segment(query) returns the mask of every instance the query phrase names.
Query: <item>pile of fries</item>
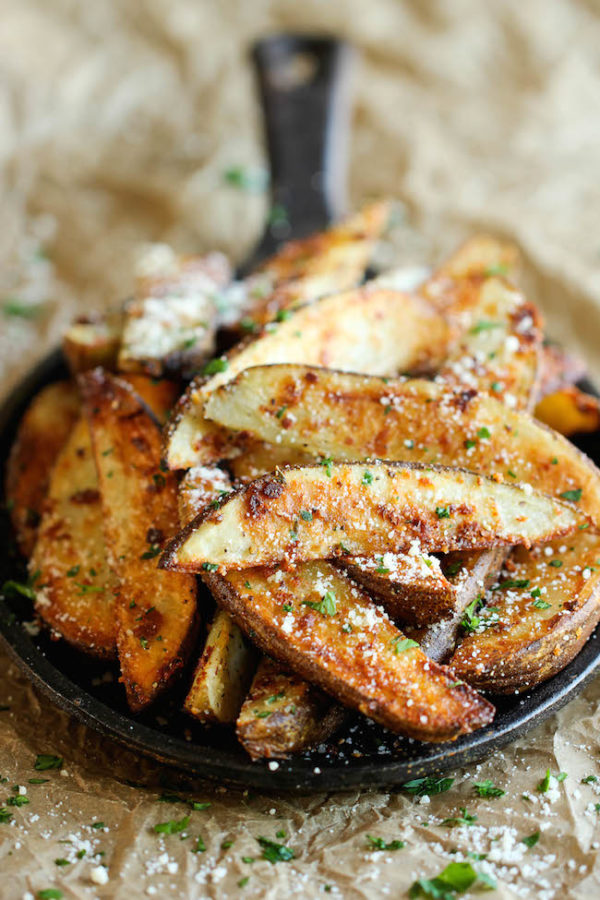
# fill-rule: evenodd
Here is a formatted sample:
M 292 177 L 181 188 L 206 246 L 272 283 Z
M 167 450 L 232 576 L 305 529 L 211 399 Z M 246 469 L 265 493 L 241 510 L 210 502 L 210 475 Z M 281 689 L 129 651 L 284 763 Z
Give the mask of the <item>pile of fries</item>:
M 519 292 L 516 248 L 486 236 L 473 237 L 422 283 L 408 283 L 406 270 L 391 271 L 363 280 L 375 247 L 385 230 L 390 206 L 379 202 L 322 234 L 289 244 L 242 283 L 232 281 L 228 262 L 219 254 L 183 258 L 162 244 L 146 248 L 137 267 L 135 296 L 116 312 L 72 324 L 63 341 L 73 379 L 48 386 L 34 398 L 21 423 L 8 468 L 8 497 L 20 550 L 28 557 L 37 613 L 54 635 L 97 657 L 117 657 L 130 710 L 147 709 L 176 678 L 190 681 L 184 710 L 203 723 L 232 726 L 251 757 L 284 757 L 324 741 L 356 710 L 400 734 L 424 741 L 449 741 L 492 722 L 495 706 L 479 693 L 519 693 L 556 674 L 576 655 L 600 619 L 600 478 L 597 469 L 565 436 L 600 427 L 599 403 L 575 386 L 584 368 L 544 339 L 539 311 Z M 216 356 L 225 336 L 233 347 Z

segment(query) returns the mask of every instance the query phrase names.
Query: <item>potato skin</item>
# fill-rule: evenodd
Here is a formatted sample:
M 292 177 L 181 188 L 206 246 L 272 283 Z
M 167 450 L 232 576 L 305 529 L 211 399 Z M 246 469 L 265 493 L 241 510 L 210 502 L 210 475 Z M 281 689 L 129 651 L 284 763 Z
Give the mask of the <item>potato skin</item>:
M 561 671 L 577 654 L 600 620 L 600 573 L 595 562 L 600 556 L 600 535 L 584 531 L 571 536 L 564 546 L 559 541 L 547 546 L 555 552 L 554 562 L 561 562 L 559 567 L 552 566 L 540 546 L 529 551 L 520 548 L 513 552 L 500 579 L 522 580 L 529 587 L 519 590 L 495 590 L 486 594 L 486 604 L 495 608 L 500 622 L 480 631 L 465 635 L 460 642 L 450 663 L 459 676 L 477 689 L 500 694 L 521 692 L 537 685 Z
M 242 706 L 236 725 L 236 734 L 241 744 L 253 759 L 264 758 L 284 758 L 328 739 L 347 720 L 348 712 L 312 684 L 281 668 L 280 664 L 268 657 L 262 657 L 248 694 Z

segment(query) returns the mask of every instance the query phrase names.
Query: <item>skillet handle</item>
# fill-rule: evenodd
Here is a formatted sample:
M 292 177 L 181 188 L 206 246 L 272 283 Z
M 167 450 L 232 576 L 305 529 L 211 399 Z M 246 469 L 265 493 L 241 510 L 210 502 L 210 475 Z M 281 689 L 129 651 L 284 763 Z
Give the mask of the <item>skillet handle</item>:
M 272 210 L 271 223 L 256 254 L 263 256 L 273 251 L 282 240 L 299 238 L 324 227 L 345 211 L 346 177 L 350 103 L 349 78 L 353 51 L 348 44 L 334 39 L 281 35 L 264 39 L 255 45 L 253 53 L 264 113 L 267 147 L 270 161 Z

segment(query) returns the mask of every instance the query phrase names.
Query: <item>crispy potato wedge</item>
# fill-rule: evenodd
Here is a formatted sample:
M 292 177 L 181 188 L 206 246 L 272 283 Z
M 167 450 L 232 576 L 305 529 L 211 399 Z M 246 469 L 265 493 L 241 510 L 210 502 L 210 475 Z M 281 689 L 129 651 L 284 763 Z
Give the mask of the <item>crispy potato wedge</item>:
M 495 581 L 501 570 L 507 554 L 506 547 L 497 547 L 485 551 L 461 552 L 450 554 L 443 558 L 442 566 L 454 592 L 455 600 L 453 608 L 437 621 L 425 626 L 401 625 L 407 637 L 417 640 L 422 649 L 429 657 L 437 662 L 443 662 L 447 660 L 455 648 L 465 609 Z
M 477 613 L 478 628 L 462 639 L 450 663 L 459 676 L 478 688 L 497 693 L 511 693 L 526 690 L 553 676 L 564 668 L 577 654 L 600 619 L 600 535 L 583 531 L 570 537 L 566 546 L 559 541 L 545 547 L 537 547 L 527 551 L 521 548 L 513 552 L 497 586 L 486 593 L 484 609 Z
M 220 253 L 211 253 L 203 257 L 177 255 L 167 244 L 151 244 L 144 247 L 136 266 L 136 280 L 134 297 L 126 303 L 123 330 L 118 360 L 119 371 L 143 373 L 155 377 L 173 373 L 191 375 L 214 353 L 214 342 L 217 319 L 216 293 L 230 280 L 231 270 L 227 259 Z
M 569 492 L 581 493 L 578 506 L 600 524 L 600 478 L 595 465 L 566 439 L 535 421 L 528 414 L 511 410 L 490 396 L 462 390 L 450 391 L 445 386 L 421 380 L 388 381 L 361 375 L 300 366 L 254 367 L 238 376 L 236 380 L 213 394 L 205 412 L 225 427 L 243 429 L 254 438 L 337 459 L 378 458 L 460 466 L 507 481 L 531 483 L 546 493 L 558 497 Z M 285 413 L 279 418 L 276 414 L 285 405 Z
M 570 354 L 557 344 L 545 341 L 543 346 L 542 355 L 541 377 L 539 398 L 541 398 L 570 386 L 584 378 L 587 374 L 587 369 L 584 363 L 578 358 Z
M 300 240 L 287 242 L 276 254 L 265 261 L 256 271 L 269 286 L 250 294 L 244 310 L 244 316 L 261 323 L 271 320 L 277 311 L 331 293 L 350 289 L 362 280 L 376 243 L 388 225 L 391 207 L 387 201 L 380 201 L 367 206 L 356 214 L 324 231 Z M 249 281 L 256 282 L 256 277 Z
M 164 425 L 181 392 L 179 382 L 163 378 L 152 378 L 145 375 L 133 374 L 121 375 L 123 380 L 130 384 L 136 392 L 150 409 L 160 424 Z
M 80 404 L 76 386 L 69 382 L 61 381 L 44 387 L 31 401 L 20 422 L 15 440 L 11 448 L 6 470 L 6 498 L 20 551 L 25 556 L 30 556 L 34 546 L 38 527 L 52 467 L 72 428 L 80 414 Z
M 416 545 L 407 555 L 386 553 L 385 558 L 345 557 L 341 565 L 354 580 L 376 595 L 392 619 L 399 619 L 403 622 L 427 622 L 449 612 L 452 603 L 456 601 L 453 588 L 441 572 L 439 562 L 436 558 L 422 553 Z M 236 478 L 245 484 L 284 465 L 304 465 L 315 461 L 315 457 L 293 448 L 256 442 L 246 451 L 229 463 Z
M 419 542 L 414 543 L 405 554 L 388 553 L 374 557 L 347 557 L 340 564 L 349 575 L 372 595 L 376 595 L 392 620 L 420 625 L 434 622 L 452 612 L 456 604 L 456 592 L 452 583 L 443 575 L 438 558 L 422 552 Z
M 361 589 L 328 562 L 314 561 L 295 568 L 266 573 L 260 569 L 242 572 L 229 572 L 227 580 L 216 577 L 211 588 L 220 603 L 246 632 L 252 631 L 253 638 L 262 650 L 348 706 L 355 708 L 390 729 L 420 740 L 433 741 L 450 740 L 492 721 L 494 708 L 464 684 L 457 685 L 453 673 L 428 659 L 418 646 L 407 645 L 403 635 Z M 206 575 L 208 584 L 215 576 Z
M 299 676 L 282 670 L 281 665 L 268 657 L 263 657 L 255 674 L 249 693 L 242 706 L 236 725 L 236 734 L 241 744 L 253 759 L 264 758 L 285 758 L 328 739 L 345 721 L 348 714 L 345 708 L 333 702 L 330 697 Z
M 35 606 L 42 619 L 58 634 L 75 646 L 97 656 L 110 657 L 116 655 L 115 593 L 118 584 L 108 565 L 102 525 L 103 518 L 100 495 L 88 424 L 82 416 L 74 426 L 53 468 L 38 537 L 30 563 L 30 573 L 37 573 Z
M 462 293 L 470 294 L 473 286 L 489 278 L 500 276 L 508 278 L 513 282 L 517 279 L 520 267 L 520 253 L 514 244 L 501 241 L 489 235 L 482 234 L 473 236 L 460 246 L 433 274 L 422 286 L 421 292 L 438 310 L 447 312 L 463 304 Z
M 102 314 L 79 318 L 69 326 L 63 337 L 62 345 L 63 353 L 73 375 L 101 366 L 109 370 L 115 370 L 120 344 L 123 322 L 123 311 L 117 307 Z
M 451 312 L 459 320 L 462 333 L 455 342 L 437 377 L 451 387 L 462 387 L 491 393 L 511 408 L 532 410 L 538 394 L 542 341 L 541 319 L 535 306 L 525 300 L 523 296 L 500 278 L 489 278 L 475 284 L 471 292 L 464 295 L 462 303 Z
M 176 480 L 171 474 L 160 470 L 160 430 L 147 409 L 129 385 L 99 369 L 80 375 L 79 381 L 86 413 L 90 426 L 103 507 L 105 540 L 109 553 L 109 562 L 120 584 L 116 604 L 117 644 L 122 677 L 131 709 L 137 712 L 149 705 L 184 664 L 196 633 L 196 579 L 157 569 L 158 557 L 162 543 L 178 529 Z
M 195 670 L 191 686 L 184 704 L 184 711 L 207 724 L 233 724 L 236 720 L 256 667 L 257 653 L 254 647 L 247 643 L 241 631 L 226 612 L 218 609 L 213 618 L 203 650 Z M 178 506 L 180 525 L 186 525 L 208 504 L 231 490 L 231 483 L 227 473 L 215 467 L 197 467 L 188 471 L 180 482 L 178 490 Z
M 535 409 L 535 415 L 540 421 L 564 435 L 568 437 L 580 433 L 587 433 L 597 431 L 600 427 L 600 404 L 598 398 L 585 393 L 575 386 L 568 386 L 544 397 L 538 403 Z
M 291 312 L 283 321 L 264 328 L 261 333 L 236 346 L 229 355 L 209 364 L 210 377 L 193 381 L 180 400 L 167 429 L 164 453 L 169 468 L 177 469 L 212 463 L 229 456 L 237 455 L 244 436 L 233 436 L 204 417 L 204 404 L 215 390 L 249 367 L 282 362 L 294 362 L 354 369 L 380 375 L 389 375 L 415 366 L 424 358 L 440 354 L 440 348 L 446 346 L 448 331 L 442 316 L 432 313 L 422 299 L 387 288 L 378 288 L 376 281 L 355 290 L 326 297 Z
M 569 533 L 588 520 L 575 506 L 517 486 L 504 484 L 466 470 L 402 463 L 345 463 L 326 460 L 324 464 L 285 469 L 259 479 L 228 495 L 217 508 L 206 509 L 171 542 L 161 557 L 161 566 L 183 572 L 202 572 L 217 566 L 223 571 L 307 560 L 407 552 L 416 540 L 426 552 L 447 552 L 544 541 Z
M 253 676 L 258 656 L 257 652 L 253 646 L 247 642 L 243 634 L 226 611 L 217 610 L 183 707 L 185 711 L 202 722 L 208 723 L 231 724 L 236 721 Z

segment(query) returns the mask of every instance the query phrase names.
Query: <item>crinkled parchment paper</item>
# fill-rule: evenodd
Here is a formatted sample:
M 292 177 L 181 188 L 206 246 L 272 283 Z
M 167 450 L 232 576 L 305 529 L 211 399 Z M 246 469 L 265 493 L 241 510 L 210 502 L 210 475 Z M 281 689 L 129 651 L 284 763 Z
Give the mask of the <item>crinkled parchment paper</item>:
M 228 167 L 264 168 L 259 117 L 246 52 L 254 37 L 275 30 L 321 30 L 345 35 L 363 50 L 354 85 L 356 100 L 350 180 L 352 206 L 376 194 L 392 194 L 405 204 L 399 258 L 419 262 L 434 259 L 474 229 L 486 228 L 518 240 L 526 259 L 526 286 L 545 311 L 551 333 L 584 355 L 600 380 L 600 232 L 597 219 L 600 206 L 600 5 L 594 0 L 506 0 L 495 4 L 466 0 L 302 0 L 238 0 L 113 0 L 81 4 L 71 0 L 4 0 L 0 7 L 0 297 L 39 308 L 33 317 L 0 314 L 0 380 L 3 394 L 53 344 L 72 313 L 110 303 L 128 295 L 132 249 L 140 240 L 167 239 L 183 250 L 219 247 L 242 259 L 261 230 L 267 197 L 226 184 L 222 175 Z M 400 897 L 418 876 L 433 876 L 454 858 L 452 850 L 489 856 L 472 864 L 497 875 L 499 898 L 600 897 L 599 783 L 580 781 L 600 772 L 600 681 L 541 728 L 480 766 L 458 772 L 450 791 L 421 801 L 400 792 L 352 793 L 297 798 L 244 794 L 200 783 L 181 784 L 184 795 L 212 804 L 202 811 L 156 801 L 164 783 L 177 778 L 70 721 L 39 698 L 4 657 L 0 658 L 0 741 L 0 801 L 15 795 L 13 785 L 25 785 L 30 803 L 10 808 L 14 820 L 0 826 L 0 898 L 18 900 L 54 886 L 68 898 L 318 897 L 327 892 L 346 898 Z M 290 862 L 243 862 L 241 857 L 260 857 L 259 834 L 272 838 L 282 829 L 297 858 Z M 152 825 L 190 813 L 189 840 L 154 834 Z M 36 774 L 32 768 L 38 752 L 63 755 L 63 769 Z M 406 841 L 405 850 L 371 852 L 366 835 Z M 500 798 L 478 799 L 472 784 L 489 778 L 507 793 Z M 547 768 L 569 775 L 543 795 L 535 790 Z M 476 824 L 448 828 L 440 820 L 459 815 L 463 806 Z M 520 840 L 540 831 L 539 842 L 530 848 Z M 28 784 L 37 774 L 49 779 L 44 785 Z M 192 854 L 200 835 L 207 850 Z

